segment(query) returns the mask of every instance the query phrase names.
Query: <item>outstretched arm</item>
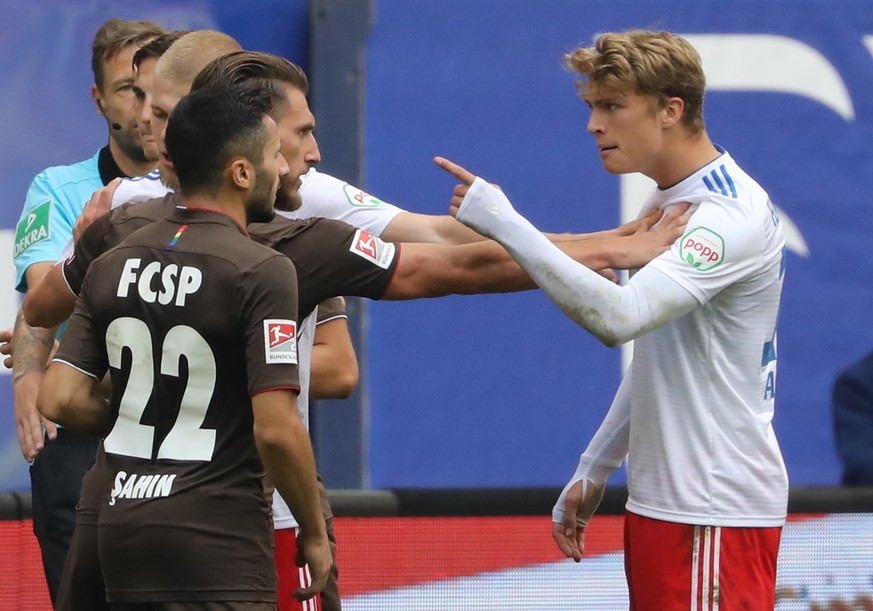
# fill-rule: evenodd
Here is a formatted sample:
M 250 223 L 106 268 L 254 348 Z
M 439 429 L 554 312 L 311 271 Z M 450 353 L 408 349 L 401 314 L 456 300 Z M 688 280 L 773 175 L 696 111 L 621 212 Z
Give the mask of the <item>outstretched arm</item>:
M 459 220 L 501 243 L 549 296 L 569 317 L 588 330 L 608 347 L 622 344 L 687 313 L 699 305 L 697 299 L 687 290 L 658 270 L 646 267 L 636 274 L 626 286 L 617 286 L 564 254 L 530 223 L 515 211 L 503 193 L 459 166 L 438 157 L 437 164 L 461 180 L 462 184 L 455 188 L 451 211 Z
M 398 263 L 391 281 L 383 298 L 393 300 L 443 296 L 450 294 L 476 294 L 512 292 L 536 288 L 535 278 L 512 258 L 505 248 L 493 240 L 486 240 L 472 244 L 448 246 L 438 244 L 406 243 L 401 244 Z M 614 268 L 627 269 L 642 266 L 656 256 L 666 251 L 681 234 L 688 219 L 682 215 L 688 206 L 681 206 L 666 216 L 657 228 L 649 230 L 660 218 L 660 211 L 633 224 L 633 232 L 626 235 L 604 234 L 586 239 L 562 240 L 550 248 L 565 254 L 568 259 L 600 272 Z
M 568 241 L 560 241 L 556 243 L 560 250 L 578 262 L 598 272 L 603 269 L 591 265 L 574 254 L 580 241 L 586 242 L 581 247 L 590 249 L 593 244 L 597 245 L 605 262 L 604 268 L 628 270 L 641 268 L 653 259 L 669 249 L 675 240 L 681 236 L 689 218 L 686 213 L 690 206 L 683 203 L 665 215 L 659 209 L 644 217 L 613 230 L 592 234 L 587 238 Z M 556 242 L 549 235 L 545 234 L 551 241 Z
M 458 245 L 479 242 L 486 238 L 449 215 L 432 215 L 403 211 L 396 215 L 380 234 L 380 238 L 388 242 L 412 242 L 451 245 Z M 589 233 L 544 233 L 552 242 L 559 243 L 569 241 L 609 238 L 626 237 L 645 231 L 660 218 L 659 214 L 642 219 L 634 220 L 614 229 Z M 624 269 L 625 265 L 619 264 L 612 267 Z
M 398 300 L 437 297 L 453 294 L 476 294 L 510 292 L 534 289 L 536 285 L 499 244 L 490 240 L 462 246 L 446 246 L 435 244 L 405 243 L 401 245 L 397 266 L 383 297 L 389 300 Z
M 459 222 L 449 215 L 433 215 L 421 214 L 404 211 L 397 215 L 382 232 L 380 237 L 385 241 L 402 242 L 416 242 L 452 245 L 476 242 L 484 239 L 481 235 Z

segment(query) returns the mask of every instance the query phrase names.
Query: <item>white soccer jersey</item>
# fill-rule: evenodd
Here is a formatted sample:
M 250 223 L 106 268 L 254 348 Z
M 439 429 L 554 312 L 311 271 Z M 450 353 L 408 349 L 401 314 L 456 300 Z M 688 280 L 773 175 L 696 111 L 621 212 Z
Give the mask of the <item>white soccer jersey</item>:
M 785 521 L 788 489 L 787 473 L 772 426 L 775 395 L 776 359 L 776 324 L 784 272 L 784 239 L 780 220 L 766 192 L 725 154 L 670 189 L 654 191 L 643 212 L 687 201 L 701 201 L 680 241 L 649 264 L 689 291 L 702 304 L 690 312 L 636 339 L 631 367 L 632 386 L 627 508 L 634 513 L 657 519 L 681 523 L 749 527 L 779 526 Z
M 132 178 L 123 178 L 113 194 L 110 210 L 126 203 L 140 203 L 150 199 L 162 197 L 172 191 L 160 181 L 160 175 L 158 170 L 153 170 L 148 175 Z M 63 261 L 69 258 L 74 252 L 74 240 L 71 236 L 57 260 Z
M 112 199 L 111 208 L 115 208 L 126 203 L 139 203 L 150 199 L 162 197 L 171 191 L 168 187 L 161 182 L 159 170 L 153 170 L 148 174 L 143 176 L 132 178 L 124 178 L 116 189 Z
M 300 195 L 303 203 L 299 209 L 294 211 L 276 211 L 281 215 L 293 219 L 302 219 L 320 217 L 342 221 L 365 230 L 375 235 L 380 235 L 395 217 L 405 210 L 370 195 L 362 190 L 332 176 L 318 172 L 312 167 L 301 179 Z M 111 208 L 130 202 L 138 203 L 153 198 L 162 197 L 171 191 L 159 180 L 159 174 L 156 170 L 145 176 L 131 179 L 123 179 L 113 197 Z
M 380 235 L 395 217 L 405 211 L 393 205 L 382 201 L 347 183 L 329 175 L 317 172 L 314 168 L 301 177 L 302 183 L 300 193 L 303 203 L 299 209 L 291 212 L 277 211 L 281 215 L 294 219 L 304 219 L 314 217 L 320 217 L 343 221 L 351 225 L 365 230 L 374 235 Z

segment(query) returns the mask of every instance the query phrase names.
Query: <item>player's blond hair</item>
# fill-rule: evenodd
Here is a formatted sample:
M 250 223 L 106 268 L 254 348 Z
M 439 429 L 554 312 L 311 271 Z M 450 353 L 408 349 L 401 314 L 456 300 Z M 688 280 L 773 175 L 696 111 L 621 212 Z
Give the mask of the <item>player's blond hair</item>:
M 242 50 L 241 45 L 229 35 L 215 30 L 196 30 L 182 36 L 170 46 L 158 61 L 155 67 L 155 74 L 179 84 L 190 85 L 201 69 L 214 59 L 231 52 Z
M 681 123 L 693 134 L 699 133 L 704 129 L 703 106 L 705 79 L 699 54 L 687 40 L 668 32 L 645 30 L 630 30 L 619 33 L 605 33 L 598 36 L 593 47 L 580 47 L 564 56 L 565 65 L 571 70 L 587 78 L 577 83 L 582 94 L 598 91 L 612 91 L 629 92 L 651 97 L 658 107 L 663 107 L 669 97 L 681 98 L 685 104 Z

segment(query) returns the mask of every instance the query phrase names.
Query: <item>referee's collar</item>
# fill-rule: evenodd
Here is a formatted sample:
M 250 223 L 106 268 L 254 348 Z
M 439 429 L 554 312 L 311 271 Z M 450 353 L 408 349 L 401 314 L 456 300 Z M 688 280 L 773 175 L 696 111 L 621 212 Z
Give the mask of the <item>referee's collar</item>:
M 108 144 L 105 147 L 101 148 L 98 154 L 98 170 L 101 181 L 104 186 L 116 178 L 126 178 L 128 177 L 120 168 L 114 159 Z

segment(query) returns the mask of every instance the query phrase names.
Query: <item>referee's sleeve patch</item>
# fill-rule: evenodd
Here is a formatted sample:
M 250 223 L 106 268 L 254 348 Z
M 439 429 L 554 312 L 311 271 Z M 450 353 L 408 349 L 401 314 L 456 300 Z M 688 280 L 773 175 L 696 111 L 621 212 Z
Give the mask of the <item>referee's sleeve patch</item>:
M 13 247 L 13 259 L 16 259 L 34 244 L 48 240 L 51 236 L 51 222 L 52 200 L 49 199 L 35 207 L 21 219 L 16 227 L 15 241 Z

